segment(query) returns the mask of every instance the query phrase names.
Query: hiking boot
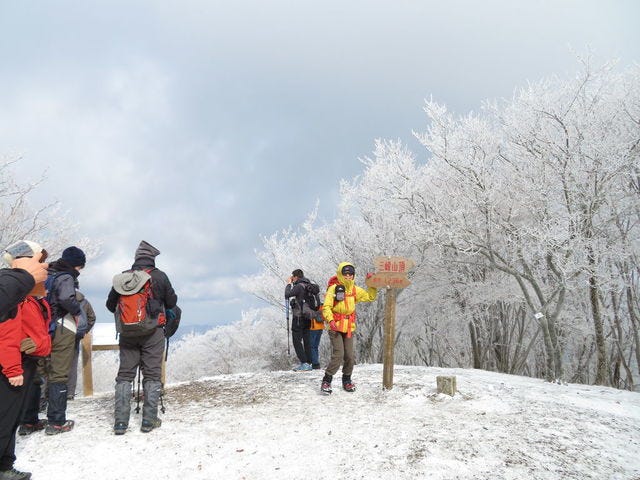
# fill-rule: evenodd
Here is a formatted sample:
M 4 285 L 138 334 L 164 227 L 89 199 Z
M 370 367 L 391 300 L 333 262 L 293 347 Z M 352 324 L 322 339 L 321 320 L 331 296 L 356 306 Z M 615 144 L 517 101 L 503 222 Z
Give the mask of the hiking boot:
M 126 430 L 127 430 L 128 426 L 125 422 L 119 422 L 115 424 L 114 429 L 114 434 L 117 435 L 121 435 L 125 434 Z
M 56 434 L 68 432 L 72 430 L 74 426 L 74 420 L 67 420 L 64 424 L 60 425 L 48 424 L 45 429 L 45 434 L 50 435 L 56 435 Z
M 312 369 L 312 368 L 311 364 L 307 363 L 301 363 L 299 366 L 294 368 L 293 370 L 296 371 L 311 371 Z
M 350 382 L 343 382 L 343 389 L 348 392 L 355 392 L 356 390 L 356 386 L 353 382 L 349 381 Z
M 321 392 L 328 395 L 332 393 L 331 383 L 326 381 L 322 381 L 321 386 Z
M 141 432 L 146 433 L 150 432 L 154 429 L 160 427 L 162 422 L 159 418 L 157 418 L 153 420 L 143 420 L 141 426 Z
M 31 479 L 31 472 L 23 472 L 19 471 L 14 468 L 9 469 L 11 470 L 4 470 L 0 471 L 0 480 L 27 480 Z
M 23 436 L 31 434 L 37 431 L 44 430 L 47 425 L 47 420 L 37 420 L 37 423 L 24 423 L 19 426 L 18 433 L 19 435 Z

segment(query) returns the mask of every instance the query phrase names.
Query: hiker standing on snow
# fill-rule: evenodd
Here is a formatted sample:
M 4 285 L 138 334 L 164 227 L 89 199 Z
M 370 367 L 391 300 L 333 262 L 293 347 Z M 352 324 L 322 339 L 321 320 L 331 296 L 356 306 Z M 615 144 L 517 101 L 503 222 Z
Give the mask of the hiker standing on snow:
M 325 324 L 321 313 L 322 305 L 318 304 L 318 309 L 311 318 L 310 332 L 311 354 L 311 361 L 313 370 L 321 368 L 320 362 L 319 347 L 322 335 L 325 328 Z
M 299 366 L 295 367 L 293 371 L 308 371 L 312 370 L 311 359 L 311 343 L 310 334 L 311 318 L 315 312 L 311 309 L 306 300 L 308 293 L 307 286 L 312 284 L 304 275 L 302 269 L 296 269 L 292 273 L 285 288 L 285 299 L 291 299 L 290 302 L 292 309 L 293 318 L 291 327 L 292 341 L 296 355 L 300 362 Z
M 76 297 L 86 315 L 87 321 L 86 328 L 82 329 L 78 329 L 75 340 L 74 353 L 69 373 L 67 399 L 70 400 L 74 400 L 77 386 L 77 372 L 80 350 L 80 344 L 85 335 L 92 329 L 96 321 L 96 314 L 91 304 L 81 292 L 77 289 L 76 293 Z
M 370 287 L 366 290 L 355 285 L 355 268 L 351 263 L 345 262 L 339 264 L 336 277 L 337 283 L 331 284 L 327 289 L 322 310 L 325 321 L 329 323 L 329 336 L 332 348 L 332 355 L 321 384 L 321 391 L 326 394 L 332 393 L 331 384 L 333 377 L 342 364 L 342 382 L 344 390 L 354 392 L 356 387 L 350 378 L 355 364 L 354 341 L 353 333 L 356 329 L 355 320 L 356 302 L 370 302 L 376 299 L 378 289 Z
M 143 376 L 144 399 L 141 430 L 146 433 L 161 426 L 161 421 L 158 417 L 158 405 L 162 391 L 161 375 L 165 333 L 163 327 L 165 323 L 165 314 L 173 317 L 176 310 L 177 296 L 166 274 L 155 267 L 155 257 L 160 254 L 159 250 L 143 240 L 136 249 L 134 262 L 130 270 L 114 277 L 114 285 L 109 293 L 106 305 L 107 309 L 116 314 L 116 323 L 119 333 L 120 363 L 115 385 L 115 414 L 114 433 L 119 436 L 127 431 L 130 415 L 130 404 L 133 383 L 139 366 Z M 118 324 L 118 315 L 122 316 L 121 297 L 137 294 L 147 286 L 149 281 L 151 291 L 146 309 L 146 313 L 153 322 L 150 332 L 140 333 L 122 330 L 122 326 Z
M 19 471 L 14 468 L 15 456 L 15 437 L 28 388 L 35 373 L 38 357 L 48 356 L 52 348 L 49 333 L 50 310 L 45 298 L 46 263 L 42 263 L 40 268 L 32 269 L 32 262 L 24 262 L 27 257 L 37 262 L 46 260 L 46 251 L 34 242 L 22 240 L 9 246 L 2 254 L 4 260 L 13 270 L 3 269 L 0 274 L 0 290 L 2 297 L 0 312 L 0 480 L 29 480 L 32 473 Z
M 50 369 L 48 373 L 48 405 L 47 414 L 48 420 L 45 432 L 48 436 L 70 431 L 74 426 L 74 420 L 66 420 L 67 400 L 67 385 L 70 368 L 74 353 L 76 333 L 79 326 L 83 329 L 87 322 L 82 308 L 76 297 L 76 289 L 78 285 L 78 277 L 86 262 L 86 255 L 79 247 L 71 246 L 63 250 L 61 258 L 49 265 L 49 276 L 46 283 L 47 289 L 47 298 L 51 306 L 52 318 L 50 329 L 53 334 Z

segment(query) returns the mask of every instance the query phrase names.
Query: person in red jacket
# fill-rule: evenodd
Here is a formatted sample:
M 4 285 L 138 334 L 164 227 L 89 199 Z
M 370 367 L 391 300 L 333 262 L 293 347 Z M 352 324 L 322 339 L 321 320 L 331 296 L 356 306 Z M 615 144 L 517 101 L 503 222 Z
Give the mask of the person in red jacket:
M 51 338 L 48 333 L 50 318 L 50 309 L 44 297 L 45 293 L 44 280 L 37 283 L 23 300 L 12 310 L 0 313 L 4 315 L 6 319 L 0 323 L 0 480 L 26 480 L 31 478 L 31 473 L 18 471 L 14 467 L 15 457 L 15 437 L 28 387 L 35 373 L 38 357 L 49 356 L 51 349 Z M 42 262 L 46 257 L 46 251 L 35 242 L 23 240 L 8 246 L 2 254 L 3 260 L 13 268 L 21 263 L 15 261 L 21 257 L 39 257 Z

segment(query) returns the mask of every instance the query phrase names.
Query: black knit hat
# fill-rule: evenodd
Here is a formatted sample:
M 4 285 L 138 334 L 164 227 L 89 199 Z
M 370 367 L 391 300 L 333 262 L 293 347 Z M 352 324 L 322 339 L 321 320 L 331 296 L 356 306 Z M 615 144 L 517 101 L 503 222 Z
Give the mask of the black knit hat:
M 63 251 L 61 259 L 70 265 L 74 267 L 84 267 L 86 263 L 86 257 L 84 252 L 79 248 L 75 246 L 70 246 Z

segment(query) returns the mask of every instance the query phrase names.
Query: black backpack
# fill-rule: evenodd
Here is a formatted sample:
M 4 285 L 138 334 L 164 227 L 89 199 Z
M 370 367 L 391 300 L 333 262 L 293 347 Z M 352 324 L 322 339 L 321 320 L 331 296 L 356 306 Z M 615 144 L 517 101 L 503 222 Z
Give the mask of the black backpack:
M 320 289 L 318 285 L 314 282 L 304 283 L 305 291 L 305 297 L 304 301 L 313 311 L 317 311 L 321 305 L 319 297 L 319 293 Z

